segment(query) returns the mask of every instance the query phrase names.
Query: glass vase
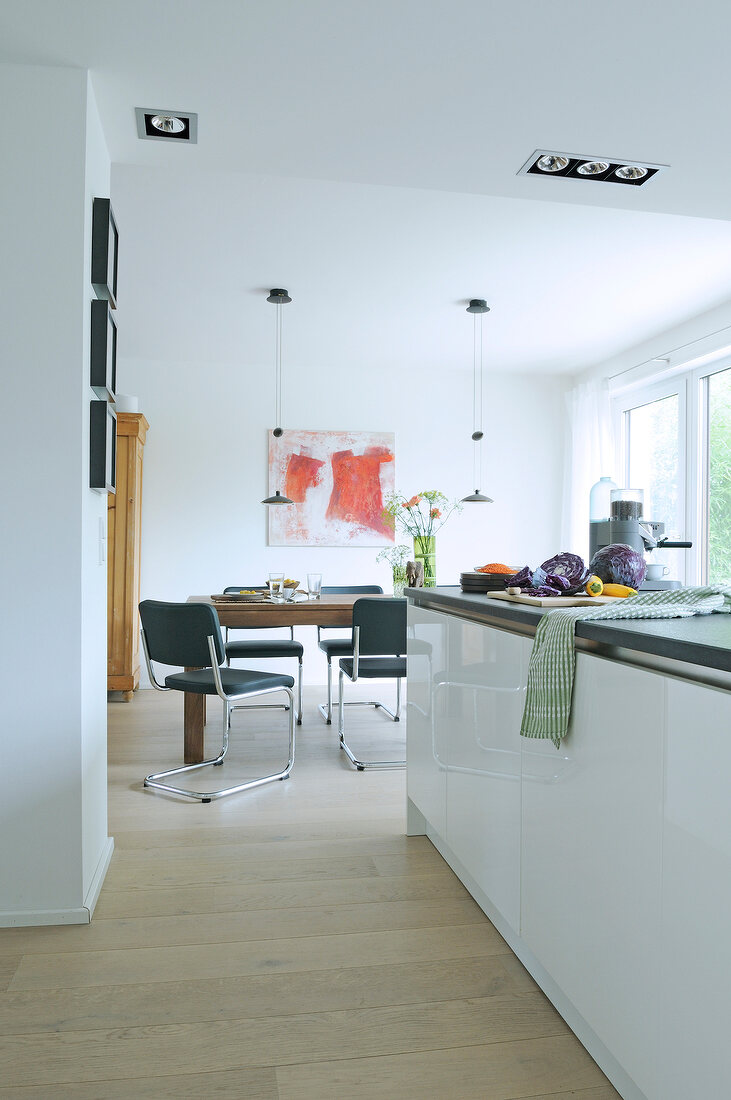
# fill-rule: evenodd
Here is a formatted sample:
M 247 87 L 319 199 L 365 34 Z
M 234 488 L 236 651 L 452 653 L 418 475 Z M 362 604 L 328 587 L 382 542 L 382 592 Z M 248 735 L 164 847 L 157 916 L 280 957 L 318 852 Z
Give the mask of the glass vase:
M 393 597 L 402 597 L 407 583 L 406 569 L 405 565 L 396 565 L 392 567 L 393 589 Z
M 414 554 L 416 563 L 422 562 L 424 569 L 424 587 L 436 587 L 436 540 L 435 536 L 427 536 L 423 535 L 414 537 Z

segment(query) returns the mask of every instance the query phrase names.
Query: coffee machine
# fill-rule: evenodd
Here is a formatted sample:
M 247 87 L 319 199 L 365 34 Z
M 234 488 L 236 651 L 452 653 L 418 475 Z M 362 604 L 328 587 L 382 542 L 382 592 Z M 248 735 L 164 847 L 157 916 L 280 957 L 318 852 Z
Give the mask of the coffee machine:
M 670 540 L 665 536 L 665 523 L 643 518 L 644 490 L 613 488 L 610 492 L 610 517 L 590 520 L 590 560 L 596 551 L 606 546 L 620 543 L 628 545 L 641 554 L 660 549 L 690 548 L 693 542 Z M 641 585 L 642 589 L 662 590 L 682 587 L 677 580 L 647 580 Z

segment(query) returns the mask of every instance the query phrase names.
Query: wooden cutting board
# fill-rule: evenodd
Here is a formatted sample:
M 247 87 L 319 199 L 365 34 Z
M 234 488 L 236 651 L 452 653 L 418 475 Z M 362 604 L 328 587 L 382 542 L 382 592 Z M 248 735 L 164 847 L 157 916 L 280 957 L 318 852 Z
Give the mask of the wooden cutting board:
M 523 595 L 515 595 L 504 592 L 492 592 L 488 591 L 486 595 L 488 599 L 496 599 L 508 602 L 522 603 L 539 607 L 561 607 L 584 606 L 594 606 L 616 602 L 625 597 L 603 596 L 592 596 L 542 597 Z

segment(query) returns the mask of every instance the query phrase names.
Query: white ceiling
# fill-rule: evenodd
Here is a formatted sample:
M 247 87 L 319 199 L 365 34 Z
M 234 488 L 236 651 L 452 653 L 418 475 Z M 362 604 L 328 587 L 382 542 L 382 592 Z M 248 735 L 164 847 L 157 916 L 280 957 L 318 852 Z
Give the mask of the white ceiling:
M 0 60 L 21 63 L 89 67 L 113 163 L 185 173 L 243 173 L 251 180 L 289 179 L 290 193 L 306 194 L 315 180 L 377 187 L 354 189 L 365 215 L 326 242 L 330 269 L 346 273 L 354 255 L 367 257 L 354 276 L 362 299 L 383 297 L 383 284 L 418 285 L 412 299 L 452 309 L 462 297 L 483 296 L 491 300 L 496 355 L 503 368 L 575 370 L 731 298 L 731 143 L 727 140 L 731 71 L 726 55 L 731 34 L 731 6 L 712 0 L 689 5 L 675 0 L 620 0 L 609 5 L 577 0 L 470 0 L 280 0 L 274 5 L 255 0 L 22 0 L 0 0 Z M 535 148 L 668 164 L 669 168 L 641 188 L 515 174 Z M 199 144 L 188 148 L 137 139 L 133 109 L 138 106 L 199 112 Z M 293 229 L 291 257 L 283 251 L 279 281 L 307 292 L 307 258 Z M 374 230 L 386 251 L 372 248 Z

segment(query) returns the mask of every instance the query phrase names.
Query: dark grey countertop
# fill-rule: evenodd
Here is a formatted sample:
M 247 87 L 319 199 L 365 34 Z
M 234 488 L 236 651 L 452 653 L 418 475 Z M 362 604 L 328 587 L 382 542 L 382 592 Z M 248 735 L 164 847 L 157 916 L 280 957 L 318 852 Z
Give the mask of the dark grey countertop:
M 664 659 L 731 673 L 731 614 L 710 614 L 689 618 L 636 620 L 580 621 L 576 622 L 576 637 L 612 650 L 623 649 Z M 535 608 L 528 605 L 488 599 L 482 594 L 463 593 L 457 586 L 408 590 L 404 593 L 416 603 L 433 609 L 465 616 L 508 628 L 512 625 L 522 632 L 527 628 L 535 629 L 540 619 L 551 608 Z

